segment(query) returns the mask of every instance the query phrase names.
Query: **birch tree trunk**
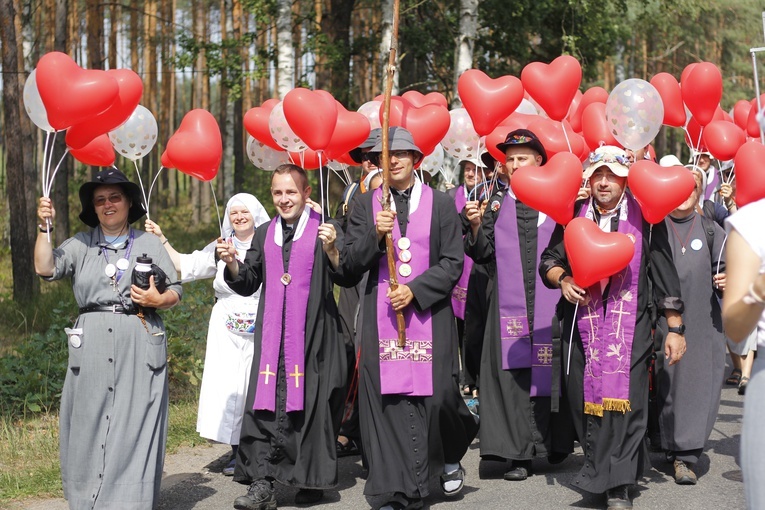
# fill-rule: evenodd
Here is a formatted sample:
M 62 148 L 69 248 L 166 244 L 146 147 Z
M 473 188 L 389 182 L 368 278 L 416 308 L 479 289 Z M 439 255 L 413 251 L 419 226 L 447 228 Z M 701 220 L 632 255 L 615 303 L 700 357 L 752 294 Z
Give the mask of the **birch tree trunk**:
M 277 0 L 277 18 L 276 22 L 277 34 L 277 66 L 279 70 L 277 82 L 277 94 L 278 98 L 283 100 L 285 95 L 293 88 L 294 64 L 294 52 L 292 40 L 292 9 L 291 0 Z
M 453 90 L 458 91 L 457 85 L 458 80 L 463 72 L 473 67 L 473 59 L 474 47 L 477 30 L 478 4 L 478 0 L 460 0 L 459 21 L 459 31 L 456 43 L 454 76 L 453 83 Z M 451 104 L 452 108 L 458 108 L 462 106 L 462 102 L 456 93 Z
M 240 82 L 241 92 L 233 105 L 233 128 L 232 137 L 233 157 L 234 165 L 232 179 L 230 179 L 231 189 L 225 195 L 230 196 L 234 191 L 243 189 L 245 166 L 244 153 L 245 141 L 243 125 L 244 102 L 248 102 L 247 110 L 249 107 L 250 82 L 249 73 L 249 54 L 248 49 L 244 44 L 240 44 L 239 49 L 241 72 Z M 249 20 L 247 13 L 243 13 L 240 0 L 232 0 L 232 29 L 235 40 L 242 41 L 242 23 L 246 30 Z
M 380 24 L 382 29 L 382 37 L 380 45 L 380 54 L 379 58 L 381 63 L 381 83 L 385 83 L 387 73 L 386 69 L 388 62 L 388 57 L 390 53 L 391 40 L 393 25 L 393 0 L 382 0 L 382 19 Z M 395 72 L 393 78 L 393 82 L 392 95 L 399 95 L 399 72 Z M 400 53 L 397 57 L 397 66 L 400 61 Z
M 7 152 L 7 191 L 10 214 L 10 232 L 13 287 L 13 299 L 25 302 L 31 301 L 38 292 L 37 278 L 30 260 L 36 234 L 35 217 L 29 215 L 30 204 L 28 202 L 27 181 L 28 177 L 27 172 L 28 166 L 24 164 L 24 160 L 21 125 L 19 120 L 21 116 L 21 89 L 18 75 L 14 73 L 2 73 L 4 136 L 5 148 Z M 19 68 L 19 56 L 17 51 L 16 10 L 12 0 L 0 0 L 0 35 L 3 69 L 12 70 Z

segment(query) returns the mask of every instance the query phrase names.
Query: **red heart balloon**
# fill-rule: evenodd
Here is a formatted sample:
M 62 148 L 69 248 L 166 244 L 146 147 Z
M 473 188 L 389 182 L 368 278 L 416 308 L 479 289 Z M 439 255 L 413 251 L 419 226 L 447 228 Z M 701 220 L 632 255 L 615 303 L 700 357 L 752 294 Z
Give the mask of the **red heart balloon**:
M 526 65 L 522 71 L 521 78 L 523 86 L 534 100 L 540 105 L 551 119 L 560 121 L 567 115 L 570 105 L 581 83 L 582 74 L 581 65 L 574 57 L 563 55 L 552 61 L 549 65 L 539 62 L 534 62 Z
M 704 144 L 708 149 L 710 153 L 716 158 L 722 161 L 726 161 L 734 158 L 738 150 L 746 141 L 746 133 L 734 123 L 723 120 L 715 120 L 705 127 L 703 134 Z
M 702 62 L 695 65 L 682 83 L 681 92 L 683 100 L 688 109 L 701 126 L 705 126 L 712 121 L 721 100 L 723 87 L 722 76 L 718 67 L 714 64 L 707 62 Z
M 484 142 L 487 149 L 495 160 L 496 160 L 504 164 L 506 157 L 505 153 L 496 148 L 497 145 L 504 142 L 509 133 L 517 129 L 526 129 L 527 124 L 510 117 L 506 119 L 490 133 L 485 138 Z
M 655 224 L 661 222 L 671 212 L 683 203 L 688 198 L 695 187 L 695 180 L 692 173 L 682 166 L 663 167 L 651 161 L 641 160 L 631 165 L 628 176 L 628 185 L 634 197 L 640 205 L 643 216 L 648 223 Z
M 520 201 L 536 210 L 548 215 L 557 223 L 565 225 L 573 218 L 575 201 L 582 182 L 582 166 L 578 156 L 567 152 L 562 152 L 554 155 L 543 167 L 530 166 L 519 168 L 513 172 L 511 180 L 512 190 Z
M 418 108 L 413 106 L 403 98 L 391 98 L 391 105 L 389 123 L 391 127 L 403 127 L 411 133 L 414 141 L 424 155 L 430 154 L 447 133 L 451 122 L 451 117 L 448 110 L 444 107 L 431 104 Z M 383 102 L 381 110 L 385 107 Z
M 115 151 L 107 134 L 102 134 L 91 141 L 83 147 L 76 149 L 71 149 L 70 152 L 74 158 L 86 165 L 101 166 L 112 166 L 115 161 Z
M 758 140 L 745 143 L 738 151 L 734 159 L 736 178 L 736 203 L 738 207 L 742 207 L 747 204 L 757 201 L 765 197 L 765 171 L 763 171 L 763 161 L 765 161 L 765 146 L 761 145 Z
M 118 69 L 105 71 L 117 81 L 119 88 L 119 92 L 117 98 L 107 109 L 95 116 L 85 121 L 71 126 L 66 133 L 66 143 L 70 148 L 75 149 L 83 147 L 96 137 L 109 132 L 121 126 L 130 116 L 138 105 L 142 95 L 143 89 L 141 78 L 134 72 L 128 69 Z
M 46 110 L 49 124 L 57 130 L 64 129 L 100 114 L 114 103 L 119 93 L 119 86 L 114 77 L 105 71 L 81 69 L 67 54 L 59 52 L 49 52 L 40 59 L 36 71 L 36 84 Z
M 760 137 L 760 127 L 756 117 L 758 111 L 757 98 L 751 100 L 750 104 L 750 108 L 747 120 L 746 129 L 748 135 L 754 137 Z M 765 107 L 765 94 L 760 95 L 760 103 L 764 109 Z
M 336 102 L 338 116 L 336 125 L 329 144 L 325 150 L 327 159 L 330 160 L 335 159 L 360 145 L 368 138 L 371 128 L 368 118 L 363 114 L 353 111 L 348 111 L 341 103 Z
M 590 150 L 594 150 L 602 144 L 621 147 L 621 144 L 616 140 L 608 126 L 606 116 L 606 104 L 598 102 L 587 106 L 582 115 L 581 121 L 582 125 L 582 130 L 585 141 Z
M 578 155 L 581 152 L 584 139 L 573 131 L 570 125 L 567 121 L 559 122 L 544 118 L 539 117 L 528 125 L 528 129 L 536 135 L 544 147 L 548 157 L 548 160 L 557 153 L 566 152 L 571 152 Z M 571 149 L 569 149 L 569 143 L 571 143 Z M 563 130 L 565 126 L 566 134 Z
M 280 101 L 272 98 L 265 101 L 261 106 L 252 108 L 246 112 L 243 119 L 244 127 L 251 136 L 262 143 L 275 150 L 280 151 L 284 151 L 284 149 L 276 143 L 271 134 L 269 124 L 269 120 L 270 114 L 275 105 Z
M 448 103 L 444 95 L 438 92 L 432 92 L 425 95 L 417 91 L 412 90 L 406 92 L 401 96 L 413 106 L 420 107 L 430 104 L 441 106 L 448 109 Z
M 222 156 L 222 139 L 218 124 L 214 116 L 208 111 L 201 109 L 195 109 L 190 111 L 184 116 L 179 127 L 169 140 L 166 146 L 167 156 L 178 170 L 203 181 L 211 181 L 217 174 Z
M 458 92 L 464 107 L 470 116 L 476 132 L 480 136 L 487 135 L 520 105 L 523 98 L 523 86 L 520 80 L 513 76 L 503 76 L 493 80 L 479 69 L 470 69 L 461 74 L 458 80 Z
M 681 78 L 679 83 L 685 83 L 687 80 L 687 78 L 693 70 L 696 67 L 697 63 L 689 63 L 683 70 L 681 74 Z
M 294 164 L 300 166 L 305 170 L 317 170 L 320 166 L 320 162 L 319 153 L 309 148 L 301 152 L 288 152 L 289 155 Z M 321 157 L 321 166 L 325 165 L 329 160 L 325 157 Z
M 663 124 L 668 126 L 681 127 L 685 125 L 686 119 L 686 114 L 679 83 L 673 75 L 664 72 L 656 74 L 649 82 L 655 87 L 661 97 L 664 108 L 664 113 Z
M 564 232 L 564 244 L 566 253 L 576 284 L 583 288 L 587 288 L 621 271 L 628 266 L 635 254 L 634 242 L 627 235 L 620 232 L 603 232 L 592 220 L 578 216 L 569 222 Z
M 694 117 L 691 117 L 688 122 L 687 126 L 685 128 L 685 139 L 686 143 L 689 147 L 698 151 L 707 151 L 708 149 L 704 142 L 703 131 L 702 127 Z M 712 120 L 714 121 L 723 120 L 723 114 L 722 110 L 718 108 L 715 112 L 715 114 Z
M 578 109 L 583 97 L 583 93 L 578 89 L 577 89 L 576 93 L 570 105 L 568 112 L 565 118 L 570 123 L 575 114 Z
M 602 87 L 595 86 L 587 90 L 583 95 L 575 112 L 570 118 L 570 122 L 573 129 L 578 132 L 583 132 L 582 117 L 584 112 L 590 104 L 597 103 L 602 103 L 605 105 L 609 96 L 608 92 Z
M 334 98 L 325 91 L 313 91 L 303 88 L 295 88 L 286 94 L 283 101 L 284 115 L 290 127 L 298 137 L 302 140 L 312 149 L 316 151 L 324 151 L 329 144 L 337 122 L 337 110 Z
M 176 167 L 175 166 L 172 162 L 167 154 L 167 150 L 165 148 L 165 150 L 162 154 L 160 159 L 162 167 L 163 167 L 167 169 L 173 169 Z
M 745 100 L 740 100 L 735 103 L 733 110 L 734 121 L 736 125 L 742 129 L 747 130 L 748 120 L 750 112 L 752 106 L 750 102 Z

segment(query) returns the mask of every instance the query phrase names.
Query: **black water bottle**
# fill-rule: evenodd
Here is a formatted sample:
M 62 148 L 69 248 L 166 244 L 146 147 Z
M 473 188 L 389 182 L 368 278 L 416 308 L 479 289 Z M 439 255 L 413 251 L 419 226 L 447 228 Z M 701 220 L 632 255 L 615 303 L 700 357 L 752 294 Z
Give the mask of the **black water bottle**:
M 132 284 L 135 285 L 144 290 L 148 290 L 150 287 L 150 278 L 152 274 L 152 259 L 145 253 L 136 259 L 136 265 L 132 274 Z

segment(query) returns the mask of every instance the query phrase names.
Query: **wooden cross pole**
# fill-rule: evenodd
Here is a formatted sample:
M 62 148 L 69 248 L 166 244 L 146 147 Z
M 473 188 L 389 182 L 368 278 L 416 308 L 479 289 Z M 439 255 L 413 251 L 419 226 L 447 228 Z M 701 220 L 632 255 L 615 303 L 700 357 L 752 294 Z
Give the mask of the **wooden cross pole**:
M 391 40 L 388 64 L 386 70 L 386 79 L 382 125 L 382 136 L 381 140 L 382 146 L 381 160 L 383 180 L 382 189 L 382 208 L 387 211 L 391 209 L 390 181 L 389 119 L 390 115 L 390 107 L 394 76 L 396 68 L 396 61 L 399 18 L 399 0 L 394 0 Z M 392 234 L 388 233 L 385 237 L 388 267 L 390 276 L 389 285 L 391 290 L 395 290 L 398 286 L 393 244 Z M 398 338 L 398 348 L 404 348 L 406 344 L 406 329 L 403 311 L 396 311 Z

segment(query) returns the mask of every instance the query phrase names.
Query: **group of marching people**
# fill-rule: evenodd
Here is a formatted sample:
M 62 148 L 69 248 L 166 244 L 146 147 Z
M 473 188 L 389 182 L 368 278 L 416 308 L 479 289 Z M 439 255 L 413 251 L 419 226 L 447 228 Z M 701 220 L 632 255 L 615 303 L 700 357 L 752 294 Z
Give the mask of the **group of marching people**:
M 761 310 L 765 284 L 759 276 L 751 286 L 726 278 L 725 233 L 719 223 L 735 208 L 733 182 L 697 164 L 691 168 L 697 183 L 689 198 L 663 221 L 651 227 L 625 185 L 631 163 L 644 154 L 607 146 L 596 149 L 585 163 L 575 215 L 592 220 L 604 232 L 625 232 L 635 244 L 635 255 L 625 269 L 585 289 L 572 276 L 561 225 L 517 199 L 511 185 L 515 169 L 546 164 L 546 150 L 534 132 L 518 129 L 497 146 L 506 160 L 497 162 L 489 155 L 461 163 L 465 183 L 445 194 L 422 183 L 414 170 L 424 155 L 404 128 L 389 129 L 388 204 L 380 187 L 381 129 L 350 154 L 363 170 L 361 178 L 347 188 L 335 219 L 313 202 L 306 172 L 296 165 L 282 165 L 271 174 L 271 196 L 277 215 L 271 219 L 255 196 L 242 192 L 228 200 L 221 237 L 193 254 L 178 254 L 155 221 L 146 220 L 144 233 L 129 226 L 145 214 L 136 185 L 115 169 L 105 170 L 80 189 L 83 222 L 93 228 L 52 249 L 49 233 L 55 210 L 47 197 L 39 200 L 40 231 L 35 249 L 35 271 L 48 280 L 71 277 L 81 315 L 68 332 L 70 354 L 61 411 L 61 460 L 65 494 L 71 508 L 151 508 L 158 500 L 167 428 L 167 379 L 165 330 L 157 310 L 174 306 L 182 295 L 180 282 L 213 277 L 216 300 L 210 321 L 197 427 L 203 437 L 232 446 L 231 459 L 222 471 L 249 489 L 234 501 L 234 509 L 276 509 L 274 482 L 297 488 L 296 504 L 317 504 L 338 481 L 337 457 L 361 453 L 367 476 L 364 492 L 371 507 L 384 510 L 421 508 L 433 481 L 447 498 L 457 496 L 465 484 L 465 471 L 460 462 L 480 428 L 480 457 L 508 462 L 505 480 L 522 481 L 534 474 L 533 458 L 561 464 L 580 442 L 585 460 L 572 481 L 574 488 L 606 495 L 608 509 L 632 508 L 630 488 L 638 482 L 647 461 L 647 442 L 667 452 L 678 484 L 696 484 L 695 466 L 716 418 L 725 363 L 725 344 L 719 297 L 730 285 Z M 742 392 L 758 372 L 753 353 L 731 342 L 731 352 L 740 355 L 736 382 Z M 729 320 L 757 322 L 754 312 L 736 304 Z M 130 276 L 147 265 L 152 269 L 146 285 Z M 649 376 L 655 380 L 657 412 L 649 406 Z M 716 187 L 717 204 L 707 205 L 706 187 Z M 743 217 L 737 214 L 728 224 L 746 233 Z M 467 406 L 462 396 L 480 397 L 480 408 Z M 739 327 L 730 337 L 738 341 L 750 333 Z M 658 434 L 651 443 L 644 440 L 653 423 Z

